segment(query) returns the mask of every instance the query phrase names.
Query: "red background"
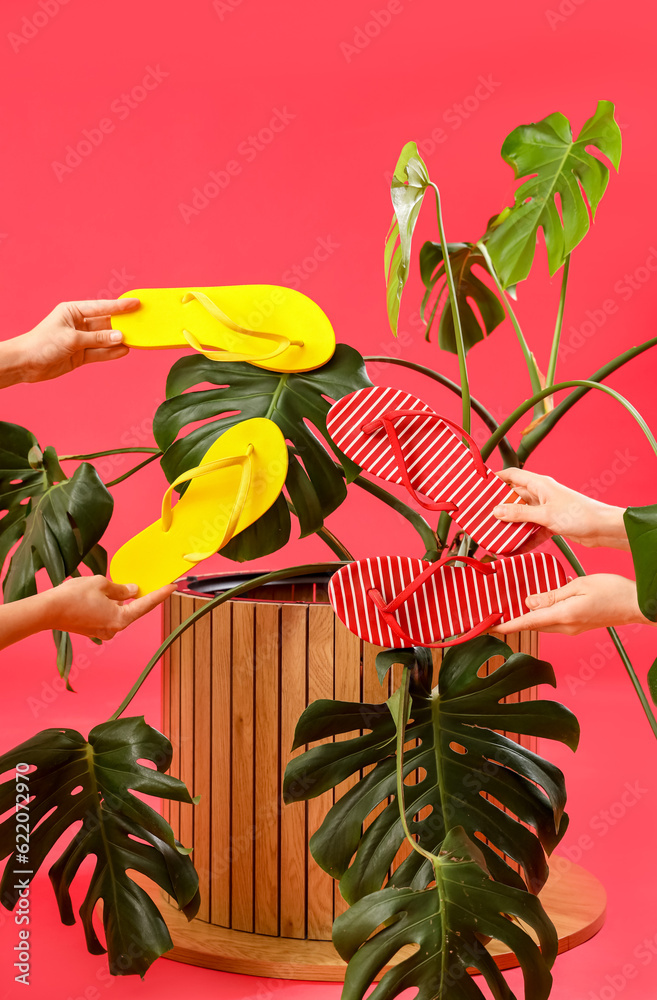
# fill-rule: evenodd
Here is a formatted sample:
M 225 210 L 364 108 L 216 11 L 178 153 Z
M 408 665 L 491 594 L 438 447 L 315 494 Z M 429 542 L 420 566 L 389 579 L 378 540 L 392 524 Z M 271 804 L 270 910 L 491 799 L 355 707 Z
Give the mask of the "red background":
M 457 377 L 456 359 L 426 342 L 412 315 L 419 303 L 418 284 L 412 282 L 403 305 L 400 341 L 394 342 L 386 321 L 382 252 L 391 209 L 386 179 L 405 140 L 415 138 L 442 193 L 448 240 L 474 239 L 512 196 L 513 176 L 498 154 L 503 138 L 516 126 L 561 110 L 578 130 L 601 98 L 615 101 L 625 144 L 620 176 L 613 175 L 592 233 L 574 255 L 563 342 L 575 348 L 559 363 L 559 377 L 587 377 L 611 356 L 654 335 L 655 287 L 651 272 L 642 272 L 630 294 L 625 282 L 654 252 L 654 13 L 646 0 L 622 9 L 607 0 L 551 0 L 552 6 L 509 0 L 501 4 L 439 5 L 429 0 L 398 0 L 388 24 L 360 50 L 353 42 L 384 1 L 285 2 L 188 0 L 184 7 L 116 0 L 110 7 L 72 0 L 6 0 L 0 13 L 4 102 L 1 111 L 4 141 L 0 258 L 4 289 L 0 303 L 0 333 L 5 338 L 32 328 L 58 301 L 102 296 L 118 272 L 118 292 L 134 287 L 285 282 L 293 265 L 302 269 L 299 287 L 325 307 L 340 339 L 367 353 L 398 353 Z M 577 712 L 583 727 L 578 755 L 546 746 L 544 751 L 567 770 L 572 820 L 564 850 L 589 833 L 583 863 L 603 880 L 609 892 L 609 922 L 594 941 L 557 960 L 554 1000 L 654 996 L 657 963 L 636 950 L 656 935 L 654 830 L 657 814 L 654 741 L 617 657 L 609 654 L 604 631 L 575 638 L 545 637 L 542 649 L 560 677 L 559 697 Z M 10 388 L 2 394 L 1 418 L 24 424 L 63 454 L 151 442 L 149 426 L 175 352 L 134 352 L 121 362 L 87 368 L 54 383 Z M 51 638 L 40 635 L 1 654 L 3 749 L 52 724 L 86 729 L 108 716 L 158 643 L 160 624 L 157 612 L 97 651 L 83 640 L 75 646 L 91 663 L 77 672 L 77 694 L 57 693 Z M 59 998 L 163 996 L 338 998 L 339 986 L 276 983 L 157 962 L 144 981 L 106 979 L 104 959 L 86 955 L 81 928 L 61 927 L 45 871 L 35 881 L 32 996 Z M 628 415 L 610 398 L 591 393 L 534 454 L 528 466 L 588 492 L 596 490 L 601 499 L 623 505 L 655 502 L 655 456 Z M 500 418 L 528 394 L 528 379 L 509 323 L 468 356 L 473 392 Z M 327 523 L 358 554 L 417 551 L 416 538 L 388 509 L 379 510 L 358 492 Z M 110 552 L 155 514 L 165 482 L 157 464 L 115 489 L 116 511 L 105 541 Z M 521 287 L 517 314 L 545 370 L 560 283 L 548 281 L 543 250 L 539 250 L 535 277 Z M 634 361 L 610 380 L 655 426 L 654 355 Z M 458 400 L 435 386 L 388 367 L 375 380 L 408 386 L 458 420 Z M 185 223 L 180 207 L 231 159 L 240 165 L 227 187 Z M 0 998 L 20 995 L 12 980 L 13 920 L 0 915 Z M 642 677 L 654 656 L 654 636 L 646 627 L 623 632 Z M 273 567 L 327 556 L 323 543 L 311 538 L 266 561 Z M 65 172 L 55 165 L 105 118 L 102 142 Z M 629 556 L 600 551 L 582 554 L 588 569 L 631 573 Z M 267 126 L 275 110 L 288 112 L 288 125 L 261 149 L 249 153 L 249 137 Z M 159 675 L 156 671 L 133 706 L 159 724 Z M 638 801 L 605 829 L 601 813 L 619 801 L 627 782 L 638 787 Z M 139 86 L 149 67 L 162 70 L 159 84 L 127 106 L 122 95 Z M 617 307 L 600 327 L 580 326 L 608 299 Z M 126 471 L 136 458 L 98 465 L 106 481 Z M 320 238 L 336 245 L 327 260 L 313 266 Z M 420 237 L 435 233 L 431 209 L 425 209 Z M 471 98 L 482 77 L 490 82 L 486 99 Z M 443 142 L 428 141 L 436 128 L 443 130 Z M 232 565 L 217 556 L 207 569 Z

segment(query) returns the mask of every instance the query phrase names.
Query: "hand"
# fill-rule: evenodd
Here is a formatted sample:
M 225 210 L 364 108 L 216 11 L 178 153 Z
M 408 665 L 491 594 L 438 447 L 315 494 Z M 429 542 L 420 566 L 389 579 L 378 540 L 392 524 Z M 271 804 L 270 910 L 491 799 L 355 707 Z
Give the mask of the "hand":
M 134 596 L 138 590 L 137 584 L 123 585 L 114 583 L 101 575 L 72 578 L 38 597 L 48 599 L 48 606 L 44 614 L 46 622 L 41 627 L 71 632 L 101 639 L 112 639 L 114 635 L 157 606 L 175 591 L 174 583 L 124 605 L 124 601 Z
M 70 302 L 60 304 L 30 332 L 0 343 L 0 388 L 21 382 L 37 382 L 53 379 L 86 364 L 117 359 L 126 355 L 130 349 L 122 344 L 122 333 L 111 328 L 110 315 L 131 311 L 138 307 L 139 299 L 125 299 Z
M 595 628 L 641 623 L 651 625 L 655 624 L 644 617 L 639 609 L 635 581 L 611 574 L 595 574 L 590 576 L 579 577 L 560 588 L 543 594 L 529 596 L 525 602 L 531 610 L 523 616 L 494 627 L 494 631 L 503 634 L 532 629 L 543 632 L 553 632 L 574 635 Z
M 514 468 L 508 468 L 496 474 L 514 489 L 526 503 L 503 504 L 495 508 L 493 513 L 499 520 L 507 522 L 532 522 L 543 526 L 517 552 L 527 551 L 547 540 L 554 534 L 562 535 L 587 547 L 602 546 L 630 550 L 623 520 L 624 509 L 601 503 L 560 484 L 550 477 Z

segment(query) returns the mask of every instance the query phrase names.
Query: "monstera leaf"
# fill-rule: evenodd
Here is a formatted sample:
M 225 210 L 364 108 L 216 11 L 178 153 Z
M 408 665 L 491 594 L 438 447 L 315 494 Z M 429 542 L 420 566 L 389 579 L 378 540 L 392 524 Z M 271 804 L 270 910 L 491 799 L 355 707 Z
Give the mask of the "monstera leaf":
M 624 522 L 633 558 L 637 588 L 639 607 L 644 616 L 653 622 L 657 621 L 657 505 L 629 508 L 624 512 Z
M 513 208 L 505 210 L 488 236 L 487 247 L 503 286 L 513 285 L 528 276 L 533 262 L 538 228 L 543 228 L 551 276 L 561 267 L 566 257 L 589 231 L 589 212 L 593 219 L 608 182 L 609 170 L 602 161 L 587 151 L 587 147 L 595 147 L 618 169 L 621 153 L 621 133 L 614 119 L 614 105 L 607 101 L 599 101 L 596 112 L 584 125 L 577 139 L 573 138 L 570 123 L 561 113 L 555 113 L 538 122 L 518 127 L 507 137 L 502 146 L 502 158 L 513 167 L 516 178 L 524 180 L 516 190 Z
M 289 467 L 285 486 L 300 524 L 301 538 L 321 528 L 324 519 L 342 503 L 347 493 L 344 478 L 321 440 L 310 428 L 310 423 L 338 457 L 350 482 L 358 473 L 359 469 L 333 446 L 326 428 L 326 417 L 332 401 L 370 384 L 361 355 L 350 347 L 339 344 L 332 359 L 319 369 L 298 373 L 276 373 L 244 363 L 223 363 L 192 356 L 181 359 L 171 369 L 167 383 L 167 399 L 156 411 L 153 428 L 156 441 L 164 452 L 162 467 L 169 481 L 200 462 L 211 443 L 231 426 L 254 417 L 267 417 L 277 424 L 289 443 Z M 222 551 L 222 555 L 244 562 L 280 549 L 290 537 L 290 520 L 286 500 L 282 497 L 259 521 L 238 535 Z M 202 420 L 208 421 L 182 437 L 177 437 L 184 426 Z M 189 387 L 208 382 L 217 388 L 188 392 Z
M 495 852 L 494 847 L 521 864 L 530 890 L 538 892 L 548 875 L 544 851 L 551 852 L 566 831 L 564 779 L 560 769 L 493 729 L 559 740 L 574 749 L 579 735 L 577 720 L 565 707 L 548 700 L 502 704 L 502 699 L 541 683 L 556 685 L 552 666 L 523 653 L 514 653 L 501 640 L 485 635 L 448 650 L 440 667 L 438 687 L 430 691 L 432 665 L 429 650 L 399 651 L 381 654 L 384 669 L 410 655 L 416 662 L 410 685 L 411 715 L 405 739 L 418 742 L 404 753 L 404 775 L 420 769 L 417 782 L 405 787 L 407 823 L 423 850 L 437 854 L 450 827 L 460 825 L 472 839 L 479 832 L 491 843 L 479 845 L 494 879 L 525 890 L 524 879 Z M 395 723 L 388 706 L 323 700 L 311 704 L 298 721 L 294 747 L 336 735 L 365 730 L 361 736 L 315 747 L 290 761 L 285 774 L 284 793 L 286 801 L 317 796 L 363 768 L 376 765 L 336 802 L 309 843 L 316 862 L 340 882 L 340 892 L 351 903 L 382 887 L 404 837 L 396 794 Z M 423 889 L 432 877 L 430 861 L 415 851 L 393 873 L 389 884 Z M 478 676 L 483 664 L 496 655 L 506 661 L 488 676 Z M 382 803 L 384 807 L 363 834 L 362 824 Z M 416 815 L 429 806 L 430 814 L 421 820 Z
M 9 778 L 0 786 L 0 815 L 12 810 L 0 826 L 0 858 L 8 857 L 0 887 L 1 902 L 10 911 L 17 904 L 20 889 L 28 886 L 47 855 L 73 824 L 82 824 L 50 872 L 63 924 L 75 923 L 69 888 L 81 864 L 92 854 L 96 860 L 80 912 L 89 952 L 96 955 L 106 952 L 92 925 L 97 902 L 103 901 L 103 920 L 110 970 L 115 976 L 139 973 L 142 977 L 154 960 L 173 946 L 166 924 L 148 894 L 128 874 L 129 870 L 141 873 L 173 897 L 190 920 L 199 907 L 198 878 L 185 848 L 175 841 L 172 831 L 161 815 L 130 790 L 180 802 L 193 802 L 184 783 L 166 773 L 173 756 L 168 739 L 145 723 L 143 717 L 118 719 L 94 727 L 86 741 L 78 731 L 67 729 L 47 729 L 0 757 L 0 772 L 12 771 Z M 16 835 L 23 804 L 28 801 L 29 841 Z M 145 766 L 140 759 L 152 761 L 157 769 Z M 36 768 L 23 774 L 25 763 Z
M 426 189 L 430 181 L 428 172 L 414 142 L 409 142 L 403 148 L 396 166 L 391 183 L 391 197 L 394 209 L 394 215 L 386 239 L 384 258 L 388 317 L 392 332 L 396 335 L 402 293 L 408 277 L 413 232 L 415 228 Z
M 59 585 L 83 563 L 95 573 L 106 574 L 107 554 L 99 543 L 112 514 L 113 499 L 93 467 L 87 463 L 80 464 L 70 479 L 62 470 L 55 450 L 50 447 L 41 450 L 33 434 L 19 425 L 0 422 L 0 511 L 7 511 L 0 519 L 0 568 L 4 564 L 13 546 L 20 542 L 13 555 L 3 582 L 4 601 L 8 603 L 37 593 L 36 573 L 44 567 L 53 585 Z M 72 646 L 68 633 L 54 632 L 59 672 L 67 679 L 72 660 Z
M 439 856 L 432 861 L 434 886 L 422 890 L 388 887 L 365 897 L 336 919 L 332 939 L 341 957 L 348 963 L 341 1000 L 362 1000 L 377 975 L 407 946 L 417 946 L 415 952 L 388 971 L 368 997 L 372 1000 L 391 1000 L 412 987 L 414 1000 L 442 999 L 484 1000 L 484 995 L 468 972 L 471 967 L 480 970 L 496 1000 L 516 1000 L 480 939 L 483 934 L 504 942 L 517 957 L 523 972 L 526 1000 L 548 1000 L 552 982 L 550 970 L 557 953 L 557 934 L 538 899 L 520 890 L 494 882 L 487 873 L 481 852 L 460 827 L 449 831 Z M 528 924 L 538 937 L 540 950 L 524 926 Z
M 504 308 L 495 294 L 473 271 L 473 266 L 477 265 L 487 272 L 485 260 L 480 250 L 472 244 L 460 243 L 447 245 L 455 286 L 457 303 L 462 327 L 464 346 L 466 352 L 494 330 L 505 318 Z M 440 243 L 426 242 L 420 250 L 420 272 L 426 291 L 421 304 L 421 313 L 426 325 L 426 336 L 429 340 L 431 328 L 437 312 L 439 316 L 438 339 L 440 348 L 457 355 L 452 306 L 448 294 L 443 249 Z M 425 313 L 434 291 L 436 295 L 428 320 Z M 477 307 L 479 317 L 473 310 L 471 302 Z

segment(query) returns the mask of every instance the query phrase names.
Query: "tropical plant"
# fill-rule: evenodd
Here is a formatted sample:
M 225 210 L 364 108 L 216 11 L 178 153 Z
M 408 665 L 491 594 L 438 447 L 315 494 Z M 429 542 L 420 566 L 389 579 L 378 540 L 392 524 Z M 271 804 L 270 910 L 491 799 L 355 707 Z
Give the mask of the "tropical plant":
M 586 379 L 555 381 L 571 259 L 590 226 L 609 180 L 607 160 L 618 169 L 621 143 L 611 104 L 602 100 L 576 138 L 560 113 L 512 131 L 501 150 L 519 182 L 513 204 L 492 215 L 477 240 L 447 242 L 439 192 L 413 142 L 404 145 L 390 185 L 394 213 L 384 253 L 388 318 L 395 333 L 412 261 L 412 239 L 426 192 L 434 194 L 438 235 L 418 252 L 427 340 L 437 328 L 438 346 L 458 356 L 460 383 L 429 367 L 397 357 L 361 357 L 353 348 L 339 344 L 332 360 L 316 371 L 287 375 L 190 356 L 174 363 L 154 424 L 155 445 L 66 455 L 39 445 L 30 431 L 13 424 L 0 424 L 0 564 L 7 564 L 3 589 L 7 602 L 35 592 L 37 571 L 44 568 L 54 585 L 83 570 L 106 572 L 106 554 L 99 544 L 112 512 L 112 489 L 158 458 L 169 482 L 198 462 L 212 440 L 239 421 L 256 415 L 275 421 L 287 439 L 290 461 L 285 493 L 268 513 L 221 551 L 238 562 L 265 556 L 286 545 L 296 519 L 301 537 L 316 533 L 339 560 L 278 570 L 217 595 L 174 629 L 150 659 L 115 712 L 85 737 L 70 729 L 48 729 L 2 756 L 2 770 L 11 774 L 0 788 L 5 813 L 21 780 L 31 816 L 34 872 L 74 823 L 83 822 L 50 871 L 63 922 L 74 922 L 69 887 L 84 858 L 95 853 L 96 863 L 80 913 L 90 952 L 103 951 L 91 921 L 101 898 L 110 968 L 114 974 L 140 973 L 171 946 L 167 929 L 148 897 L 127 874 L 132 869 L 170 893 L 190 919 L 198 907 L 198 885 L 187 849 L 176 841 L 166 821 L 130 791 L 193 802 L 184 784 L 166 774 L 172 756 L 169 741 L 140 718 L 122 717 L 138 690 L 172 643 L 218 605 L 263 584 L 306 572 L 330 572 L 354 557 L 324 522 L 354 489 L 366 491 L 405 517 L 418 533 L 418 555 L 434 561 L 447 551 L 472 554 L 477 547 L 443 515 L 436 526 L 359 471 L 332 443 L 325 424 L 330 402 L 369 384 L 368 362 L 405 366 L 462 398 L 462 427 L 469 432 L 473 413 L 489 430 L 483 457 L 498 449 L 505 466 L 520 466 L 588 391 L 603 391 L 630 412 L 657 453 L 657 443 L 639 412 L 604 380 L 657 343 L 656 337 L 617 356 Z M 380 653 L 376 665 L 383 677 L 393 663 L 403 664 L 401 685 L 381 706 L 316 701 L 299 720 L 295 746 L 353 733 L 351 738 L 316 745 L 292 761 L 286 774 L 285 797 L 313 797 L 354 775 L 358 780 L 334 804 L 310 845 L 317 862 L 336 879 L 350 908 L 335 921 L 334 943 L 348 965 L 344 999 L 362 998 L 383 968 L 409 943 L 417 949 L 386 974 L 371 996 L 391 999 L 412 986 L 419 1000 L 483 996 L 469 970 L 479 969 L 495 997 L 513 997 L 484 945 L 489 936 L 504 941 L 523 967 L 526 997 L 548 997 L 556 934 L 536 895 L 546 878 L 548 856 L 566 830 L 564 778 L 555 766 L 499 733 L 504 729 L 577 745 L 577 721 L 554 701 L 506 703 L 503 699 L 538 683 L 555 684 L 551 666 L 484 635 L 447 653 L 433 689 L 430 651 L 421 648 Z M 526 364 L 531 393 L 500 423 L 470 391 L 466 355 L 509 318 Z M 554 335 L 546 360 L 529 346 L 510 302 L 533 266 L 539 229 L 544 235 L 550 274 L 562 273 Z M 639 508 L 626 513 L 643 613 L 657 621 L 657 508 Z M 147 455 L 134 468 L 104 485 L 93 466 L 94 459 L 132 450 Z M 11 870 L 20 863 L 8 817 L 0 825 L 0 857 L 6 857 L 1 903 L 11 909 L 17 901 L 9 886 Z M 609 631 L 657 736 L 657 722 L 636 672 L 615 630 Z M 56 634 L 58 670 L 67 678 L 71 662 L 70 637 Z M 514 445 L 508 435 L 531 410 L 535 417 Z M 578 574 L 585 572 L 563 538 L 556 545 Z M 480 668 L 494 656 L 503 663 L 485 677 Z M 657 662 L 648 678 L 657 698 Z M 71 461 L 81 462 L 70 476 L 62 468 Z M 404 841 L 411 853 L 394 863 Z

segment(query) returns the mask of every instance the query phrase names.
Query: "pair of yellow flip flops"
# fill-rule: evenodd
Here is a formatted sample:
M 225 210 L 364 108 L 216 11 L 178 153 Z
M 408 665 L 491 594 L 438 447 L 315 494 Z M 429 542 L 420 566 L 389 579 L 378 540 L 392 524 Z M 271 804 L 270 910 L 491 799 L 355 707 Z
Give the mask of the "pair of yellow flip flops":
M 140 597 L 178 578 L 202 560 L 215 553 L 268 510 L 280 495 L 287 474 L 288 458 L 286 442 L 278 426 L 266 418 L 252 418 L 230 428 L 213 443 L 198 466 L 182 474 L 169 487 L 163 498 L 161 517 L 121 546 L 111 561 L 110 574 L 115 583 L 138 583 Z M 133 312 L 118 317 L 126 346 L 147 349 L 191 347 L 212 360 L 249 363 L 272 371 L 291 372 L 311 370 L 329 361 L 335 349 L 335 336 L 328 318 L 312 300 L 295 290 L 267 285 L 197 288 L 139 289 L 121 296 L 140 299 L 141 306 Z M 174 508 L 171 504 L 174 487 L 187 482 L 191 483 Z

